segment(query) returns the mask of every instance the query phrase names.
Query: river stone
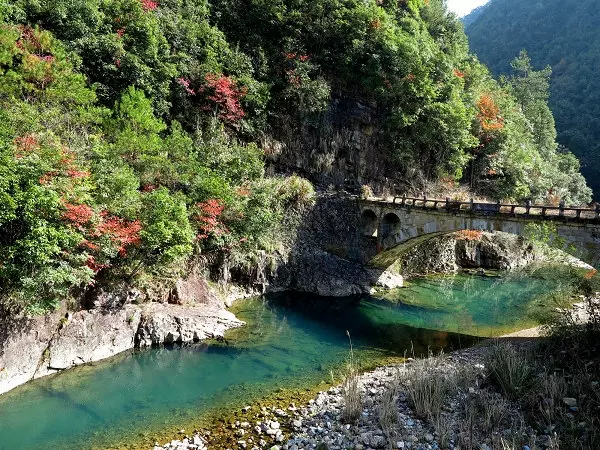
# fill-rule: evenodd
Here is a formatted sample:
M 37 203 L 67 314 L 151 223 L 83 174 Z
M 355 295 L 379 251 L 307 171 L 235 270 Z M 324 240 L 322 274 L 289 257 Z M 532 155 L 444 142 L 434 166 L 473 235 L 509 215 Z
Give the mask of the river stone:
M 371 437 L 370 442 L 370 446 L 375 449 L 382 448 L 385 446 L 386 441 L 384 437 L 380 435 L 375 435 Z
M 126 304 L 117 309 L 100 308 L 69 313 L 62 309 L 42 317 L 24 317 L 9 319 L 0 317 L 0 395 L 32 379 L 37 378 L 79 365 L 104 359 L 133 348 L 136 344 L 142 347 L 177 342 L 191 342 L 208 338 L 221 338 L 226 330 L 244 325 L 232 313 L 216 307 L 203 305 L 191 307 L 157 304 L 134 305 Z
M 377 277 L 374 281 L 375 285 L 389 290 L 403 287 L 404 283 L 404 279 L 401 275 L 392 273 L 391 271 L 385 271 L 379 275 L 375 270 L 374 276 Z
M 66 314 L 66 310 L 62 309 L 46 316 L 32 317 L 23 316 L 12 318 L 0 317 L 0 395 L 34 378 L 47 375 L 55 372 L 48 369 L 42 357 L 50 341 Z
M 242 326 L 245 323 L 237 319 L 231 312 L 221 309 L 210 307 L 181 307 L 156 304 L 145 306 L 143 311 L 137 337 L 138 346 L 145 347 L 155 345 L 179 343 L 190 343 L 209 338 L 222 338 L 226 330 Z

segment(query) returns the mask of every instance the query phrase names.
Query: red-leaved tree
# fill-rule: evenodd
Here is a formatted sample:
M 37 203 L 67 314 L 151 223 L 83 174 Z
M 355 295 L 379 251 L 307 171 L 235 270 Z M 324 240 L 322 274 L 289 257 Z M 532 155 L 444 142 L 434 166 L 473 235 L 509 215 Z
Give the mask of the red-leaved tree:
M 227 228 L 219 220 L 224 208 L 223 203 L 217 199 L 210 199 L 204 202 L 200 202 L 196 204 L 198 212 L 194 217 L 198 227 L 199 232 L 196 239 L 200 240 L 207 239 L 210 234 L 217 235 L 221 235 L 228 232 Z
M 478 101 L 477 106 L 479 110 L 477 117 L 483 130 L 487 132 L 492 131 L 500 130 L 504 128 L 504 118 L 500 116 L 500 111 L 493 98 L 489 95 L 482 95 Z
M 247 93 L 247 89 L 238 87 L 233 79 L 222 74 L 207 74 L 205 77 L 205 85 L 198 89 L 198 94 L 204 94 L 210 103 L 204 106 L 203 109 L 209 111 L 215 111 L 219 119 L 229 123 L 235 123 L 244 117 L 245 113 L 241 105 L 241 100 Z

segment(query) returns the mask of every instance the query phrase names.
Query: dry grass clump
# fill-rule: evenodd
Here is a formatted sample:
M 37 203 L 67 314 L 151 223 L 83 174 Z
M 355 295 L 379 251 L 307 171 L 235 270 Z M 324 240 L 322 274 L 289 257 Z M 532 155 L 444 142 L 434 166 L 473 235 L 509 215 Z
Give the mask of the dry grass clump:
M 360 375 L 357 362 L 354 357 L 352 343 L 350 333 L 347 331 L 346 333 L 349 339 L 350 347 L 350 351 L 346 369 L 347 371 L 346 377 L 342 387 L 342 395 L 344 402 L 344 406 L 342 412 L 342 420 L 348 423 L 357 421 L 359 419 L 363 409 L 363 404 L 360 385 Z
M 415 412 L 419 417 L 431 420 L 435 420 L 439 417 L 451 387 L 451 379 L 439 369 L 439 363 L 437 358 L 429 357 L 429 358 L 416 361 L 409 370 L 405 378 L 404 386 Z
M 389 442 L 393 432 L 394 428 L 399 422 L 398 408 L 397 404 L 399 393 L 399 387 L 398 383 L 394 382 L 384 390 L 377 409 L 378 415 L 379 423 Z
M 524 355 L 520 353 L 510 343 L 504 342 L 497 342 L 492 348 L 486 359 L 486 367 L 488 368 L 490 379 L 498 385 L 506 396 L 511 399 L 515 399 L 524 393 L 531 381 L 533 373 L 530 360 Z
M 366 199 L 372 198 L 374 197 L 374 193 L 372 188 L 368 185 L 362 185 L 361 188 L 361 198 Z

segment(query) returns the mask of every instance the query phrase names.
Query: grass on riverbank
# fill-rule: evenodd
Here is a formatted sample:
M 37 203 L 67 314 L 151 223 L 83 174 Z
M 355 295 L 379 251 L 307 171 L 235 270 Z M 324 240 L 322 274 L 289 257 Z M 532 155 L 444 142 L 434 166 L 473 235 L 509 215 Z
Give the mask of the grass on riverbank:
M 539 341 L 517 340 L 496 340 L 485 353 L 484 364 L 463 367 L 449 374 L 439 357 L 419 362 L 403 375 L 402 381 L 416 414 L 427 419 L 434 429 L 441 448 L 448 448 L 447 435 L 451 435 L 454 443 L 462 450 L 480 448 L 483 442 L 492 449 L 508 450 L 525 449 L 596 450 L 600 444 L 600 301 L 597 293 L 599 282 L 595 272 L 578 279 L 576 287 L 582 298 L 580 309 L 558 308 L 546 324 L 546 336 Z

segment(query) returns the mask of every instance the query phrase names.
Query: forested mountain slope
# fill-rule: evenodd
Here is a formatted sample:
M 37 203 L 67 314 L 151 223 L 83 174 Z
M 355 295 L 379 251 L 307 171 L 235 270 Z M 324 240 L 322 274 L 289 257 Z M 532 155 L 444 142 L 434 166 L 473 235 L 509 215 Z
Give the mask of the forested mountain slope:
M 508 0 L 493 0 L 477 19 L 466 27 L 471 49 L 497 75 L 510 72 L 510 62 L 522 49 L 526 49 L 534 67 L 540 68 L 550 65 L 552 69 L 550 105 L 555 117 L 559 142 L 575 153 L 583 163 L 583 173 L 596 192 L 596 196 L 600 196 L 600 76 L 600 9 L 596 0 L 544 0 L 530 1 Z
M 472 10 L 468 15 L 464 16 L 461 20 L 465 27 L 465 28 L 468 27 L 478 19 L 483 14 L 486 9 L 494 0 L 490 0 L 485 4 L 480 6 Z
M 227 282 L 232 273 L 250 280 L 266 255 L 278 252 L 288 228 L 283 220 L 311 205 L 314 193 L 311 184 L 301 177 L 265 176 L 267 162 L 284 172 L 297 172 L 319 182 L 340 185 L 347 178 L 375 186 L 422 189 L 432 182 L 469 185 L 473 192 L 500 199 L 585 202 L 590 196 L 574 156 L 557 151 L 552 117 L 546 105 L 547 73 L 531 71 L 525 58 L 518 62 L 512 79 L 500 85 L 468 51 L 466 38 L 457 17 L 447 13 L 441 0 L 284 0 L 0 0 L 0 309 L 46 312 L 68 297 L 77 299 L 91 287 L 123 280 L 150 289 L 164 288 L 196 264 Z M 527 86 L 535 86 L 535 96 L 529 95 Z

